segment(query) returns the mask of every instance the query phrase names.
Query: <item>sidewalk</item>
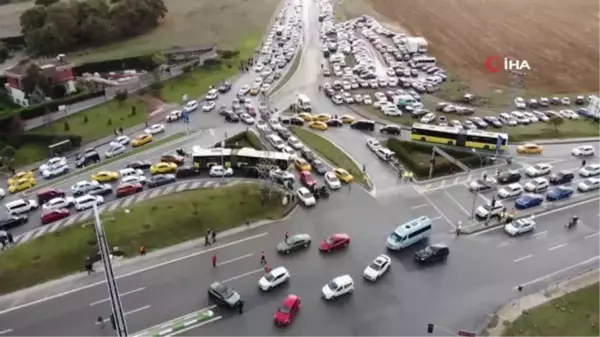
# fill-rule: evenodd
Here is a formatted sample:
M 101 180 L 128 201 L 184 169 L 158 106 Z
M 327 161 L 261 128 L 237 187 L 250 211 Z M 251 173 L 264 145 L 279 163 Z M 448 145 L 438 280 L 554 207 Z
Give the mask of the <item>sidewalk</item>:
M 592 269 L 549 286 L 545 289 L 539 292 L 521 297 L 509 302 L 495 313 L 485 329 L 481 333 L 482 336 L 501 336 L 507 325 L 513 322 L 523 314 L 529 310 L 562 296 L 584 288 L 599 282 L 599 269 Z

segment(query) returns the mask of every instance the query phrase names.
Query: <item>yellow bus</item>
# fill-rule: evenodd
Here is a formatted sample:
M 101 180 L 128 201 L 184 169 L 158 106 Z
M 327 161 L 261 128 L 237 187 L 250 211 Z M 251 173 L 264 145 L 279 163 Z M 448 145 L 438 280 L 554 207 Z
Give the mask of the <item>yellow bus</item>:
M 468 130 L 447 126 L 442 126 L 416 123 L 412 125 L 411 134 L 411 140 L 418 141 L 471 148 L 489 150 L 496 150 L 498 144 L 500 144 L 500 151 L 506 150 L 508 146 L 508 135 L 505 133 L 499 133 L 480 130 Z

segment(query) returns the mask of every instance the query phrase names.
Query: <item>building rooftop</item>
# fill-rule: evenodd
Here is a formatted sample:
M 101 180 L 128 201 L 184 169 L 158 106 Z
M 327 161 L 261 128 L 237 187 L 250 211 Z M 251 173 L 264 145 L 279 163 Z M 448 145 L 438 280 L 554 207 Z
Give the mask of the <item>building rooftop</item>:
M 57 66 L 70 65 L 71 63 L 66 60 L 62 57 L 58 56 L 60 57 L 55 58 L 38 60 L 23 60 L 17 64 L 12 67 L 8 68 L 4 70 L 5 74 L 24 75 L 26 74 L 27 70 L 32 64 L 36 64 L 42 69 L 47 69 L 52 68 Z

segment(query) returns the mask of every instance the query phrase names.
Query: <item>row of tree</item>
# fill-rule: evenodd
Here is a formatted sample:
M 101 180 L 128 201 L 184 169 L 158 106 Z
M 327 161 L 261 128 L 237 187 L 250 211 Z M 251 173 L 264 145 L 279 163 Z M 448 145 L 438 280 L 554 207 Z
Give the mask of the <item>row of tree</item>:
M 26 41 L 28 50 L 33 53 L 51 56 L 87 46 L 96 46 L 123 40 L 138 35 L 156 27 L 161 19 L 165 17 L 167 10 L 163 0 L 85 0 L 81 1 L 35 0 L 36 5 L 23 13 L 20 18 L 21 29 Z

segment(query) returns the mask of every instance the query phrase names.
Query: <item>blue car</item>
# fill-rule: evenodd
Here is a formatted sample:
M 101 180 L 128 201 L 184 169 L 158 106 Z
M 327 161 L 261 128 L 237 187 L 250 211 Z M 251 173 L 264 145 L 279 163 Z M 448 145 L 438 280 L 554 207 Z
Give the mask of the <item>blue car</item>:
M 522 210 L 541 205 L 544 199 L 544 197 L 540 195 L 537 195 L 533 194 L 531 195 L 526 195 L 521 197 L 516 200 L 515 204 L 515 208 L 518 209 Z
M 566 187 L 555 187 L 548 192 L 547 195 L 546 199 L 549 201 L 556 201 L 570 198 L 573 195 L 574 191 L 573 189 Z

